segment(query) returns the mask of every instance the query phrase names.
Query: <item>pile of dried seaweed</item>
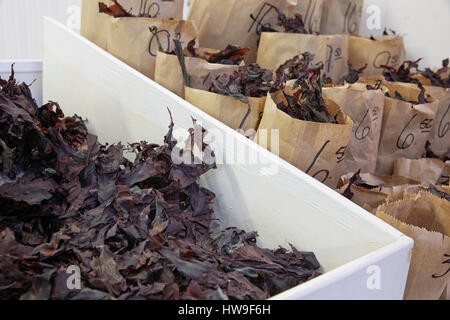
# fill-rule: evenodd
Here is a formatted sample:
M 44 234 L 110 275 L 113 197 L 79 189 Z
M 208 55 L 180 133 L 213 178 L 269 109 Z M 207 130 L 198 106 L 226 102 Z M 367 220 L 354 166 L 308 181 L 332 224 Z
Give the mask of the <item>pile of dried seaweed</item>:
M 273 89 L 273 73 L 269 70 L 260 68 L 257 64 L 252 64 L 240 67 L 231 74 L 224 74 L 216 78 L 212 83 L 208 91 L 228 96 L 231 96 L 245 103 L 248 103 L 248 97 L 263 97 L 267 95 L 267 93 Z
M 429 97 L 426 93 L 425 89 L 421 83 L 417 83 L 417 84 L 420 90 L 421 90 L 418 96 L 417 100 L 407 100 L 397 91 L 396 90 L 392 96 L 392 93 L 386 91 L 385 96 L 403 101 L 416 105 L 429 103 Z
M 257 32 L 259 36 L 263 32 L 281 32 L 292 33 L 307 34 L 309 33 L 305 26 L 302 15 L 296 14 L 291 17 L 287 16 L 283 13 L 276 7 L 268 3 L 263 4 L 273 9 L 277 14 L 277 26 L 282 28 L 277 28 L 269 24 L 262 24 L 255 16 L 251 14 L 250 17 L 254 22 L 258 23 Z
M 337 81 L 337 85 L 344 85 L 345 83 L 352 84 L 353 84 L 359 81 L 359 77 L 367 67 L 367 64 L 364 66 L 358 69 L 356 69 L 349 63 L 348 62 L 349 72 L 348 74 L 343 76 Z
M 277 89 L 283 89 L 286 82 L 290 80 L 299 79 L 304 72 L 308 69 L 314 59 L 314 55 L 308 52 L 305 52 L 300 55 L 295 56 L 291 59 L 289 59 L 278 68 L 275 73 L 276 79 L 274 85 Z
M 395 82 L 416 83 L 420 83 L 417 79 L 412 77 L 411 69 L 418 69 L 421 59 L 414 61 L 404 61 L 398 69 L 385 65 L 380 66 L 385 70 L 383 74 L 386 80 Z
M 286 74 L 283 70 L 289 70 L 293 65 L 296 70 L 297 79 L 292 87 L 295 89 L 299 88 L 292 96 L 287 94 L 283 91 L 285 101 L 277 104 L 278 108 L 292 117 L 296 119 L 315 122 L 330 123 L 337 123 L 336 119 L 328 112 L 322 94 L 321 70 L 323 69 L 323 63 L 311 64 L 313 57 L 310 53 L 303 53 L 302 59 L 295 58 L 289 61 L 277 71 L 277 77 L 276 84 L 281 84 Z
M 299 78 L 301 73 L 305 71 L 312 63 L 314 59 L 314 55 L 308 52 L 305 52 L 300 55 L 295 56 L 291 59 L 289 59 L 278 68 L 276 72 L 276 78 L 274 86 L 275 88 L 279 89 L 283 88 L 285 83 L 290 80 L 297 79 Z M 367 64 L 359 69 L 355 69 L 350 63 L 348 65 L 349 69 L 349 73 L 343 76 L 337 81 L 336 85 L 343 85 L 346 83 L 352 84 L 357 82 L 359 79 L 359 75 L 367 68 Z M 323 74 L 322 77 L 322 82 L 324 85 L 329 84 L 333 84 L 332 79 Z
M 432 86 L 438 86 L 444 88 L 450 88 L 450 75 L 449 60 L 448 58 L 444 60 L 443 60 L 442 64 L 442 68 L 441 68 L 435 72 L 428 68 L 427 67 L 425 71 L 420 71 L 421 75 L 422 75 L 427 78 L 431 81 Z
M 229 45 L 224 49 L 218 52 L 214 53 L 205 52 L 201 54 L 196 51 L 198 51 L 195 47 L 196 39 L 192 39 L 188 44 L 186 48 L 183 52 L 185 57 L 192 57 L 199 58 L 205 60 L 210 63 L 222 64 L 229 65 L 240 65 L 244 60 L 244 56 L 251 50 L 248 48 L 242 48 L 238 46 Z M 173 51 L 172 54 L 176 54 Z
M 353 175 L 353 176 L 349 178 L 348 183 L 346 188 L 343 192 L 342 195 L 351 201 L 355 195 L 352 191 L 352 186 L 356 186 L 368 190 L 373 190 L 380 191 L 382 188 L 382 186 L 372 185 L 368 184 L 361 176 L 361 169 Z M 421 191 L 429 192 L 435 196 L 450 201 L 450 194 L 438 189 L 435 185 L 430 184 L 428 187 L 423 185 L 420 187 Z
M 292 251 L 260 249 L 256 244 L 257 235 L 233 228 L 215 232 L 211 206 L 214 194 L 198 185 L 198 178 L 216 165 L 201 162 L 177 165 L 172 160 L 172 153 L 192 157 L 193 138 L 185 151 L 178 150 L 172 136 L 173 122 L 162 146 L 144 142 L 133 144 L 126 148 L 119 144 L 107 146 L 98 144 L 97 137 L 88 133 L 82 119 L 77 116 L 65 117 L 58 104 L 51 102 L 38 109 L 26 84 L 17 84 L 12 75 L 9 81 L 0 81 L 0 170 L 0 299 L 263 299 L 281 292 L 318 275 L 315 271 L 320 267 L 313 253 L 301 253 L 291 246 Z M 72 273 L 67 273 L 70 268 L 80 269 L 81 288 L 67 286 Z M 194 122 L 192 133 L 207 134 Z M 133 152 L 136 159 L 132 162 L 124 157 L 124 152 Z M 200 149 L 210 148 L 200 142 Z

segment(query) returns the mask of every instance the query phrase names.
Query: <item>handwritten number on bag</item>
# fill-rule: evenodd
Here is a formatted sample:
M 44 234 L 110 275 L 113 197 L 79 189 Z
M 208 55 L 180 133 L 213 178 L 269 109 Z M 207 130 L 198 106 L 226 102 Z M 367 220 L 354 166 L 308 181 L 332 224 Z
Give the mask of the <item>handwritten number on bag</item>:
M 158 30 L 157 34 L 162 46 L 164 51 L 170 52 L 171 50 L 172 39 L 172 35 L 166 30 Z M 152 34 L 149 45 L 148 49 L 149 53 L 151 56 L 156 57 L 157 54 L 152 49 L 155 43 L 157 43 L 156 35 Z M 177 32 L 173 38 L 176 40 L 179 40 L 182 44 L 181 37 L 181 33 Z
M 333 46 L 329 45 L 327 45 L 327 51 L 328 49 L 326 64 L 327 65 L 326 69 L 327 71 L 325 72 L 329 73 L 330 72 L 334 61 L 338 61 L 338 60 L 342 59 L 342 50 L 343 49 L 339 48 L 334 49 Z
M 170 52 L 171 44 L 171 34 L 166 30 L 158 30 L 157 33 L 159 39 L 164 50 Z M 156 43 L 157 48 L 158 46 L 157 41 L 158 41 L 155 34 L 152 34 L 152 36 L 150 40 L 148 49 L 149 53 L 152 57 L 156 57 L 157 53 L 153 51 L 153 47 Z M 166 40 L 168 41 L 166 43 L 165 39 Z
M 344 20 L 343 33 L 348 33 L 353 34 L 356 32 L 357 24 L 356 22 L 352 22 L 354 19 L 354 17 L 357 5 L 356 3 L 351 3 L 350 1 L 347 8 L 345 13 Z
M 138 15 L 139 17 L 143 17 L 156 18 L 160 16 L 160 7 L 159 3 L 155 2 L 151 3 L 148 7 L 148 0 L 141 0 L 140 5 L 139 13 Z M 151 9 L 155 9 L 156 10 L 155 14 L 152 15 L 151 13 L 153 10 Z
M 330 171 L 326 169 L 322 169 L 310 175 L 323 183 L 327 180 L 332 178 L 330 177 Z M 309 174 L 319 158 L 327 146 L 331 141 L 327 140 L 315 156 L 312 162 L 306 171 L 307 174 Z M 339 148 L 339 149 L 336 153 L 337 159 L 337 163 L 338 163 L 342 162 L 345 158 L 345 154 L 347 147 L 348 146 L 346 146 Z M 321 175 L 324 175 L 322 179 L 317 178 Z
M 276 13 L 275 7 L 267 3 L 264 3 L 259 10 L 256 16 L 250 15 L 252 22 L 248 30 L 248 33 L 252 32 L 252 31 L 255 26 L 255 33 L 259 35 L 262 31 L 263 27 L 272 28 L 272 23 L 264 22 L 269 15 L 269 13 Z M 313 20 L 313 17 L 317 8 L 316 0 L 309 0 L 308 8 L 304 17 L 304 23 L 307 29 L 311 32 L 316 31 L 318 25 L 317 21 Z
M 433 119 L 425 119 L 420 123 L 420 127 L 421 133 L 430 133 L 431 131 L 432 126 L 433 122 Z
M 441 275 L 432 275 L 432 278 L 437 279 L 437 278 L 441 278 L 448 274 L 450 271 L 450 266 L 447 271 Z M 450 259 L 446 259 L 448 260 L 443 261 L 442 264 L 450 264 Z M 450 258 L 450 254 L 444 254 L 445 259 L 446 258 Z
M 379 53 L 378 53 L 374 60 L 373 65 L 374 68 L 381 69 L 383 65 L 395 67 L 399 62 L 399 56 L 397 55 L 392 56 L 391 52 L 387 51 L 383 51 Z
M 337 163 L 340 163 L 345 160 L 345 158 L 347 146 L 343 146 L 345 147 L 341 147 L 336 153 L 337 159 Z
M 316 10 L 317 5 L 316 0 L 309 0 L 308 7 L 305 15 L 304 22 L 305 26 L 307 26 L 308 30 L 310 33 L 315 32 L 318 25 L 317 21 L 312 19 Z
M 265 3 L 260 9 L 255 17 L 252 15 L 250 16 L 253 21 L 250 26 L 248 30 L 248 33 L 252 32 L 253 27 L 256 25 L 255 29 L 255 33 L 259 35 L 262 31 L 263 27 L 266 27 L 271 28 L 271 24 L 269 23 L 264 24 L 265 19 L 271 11 L 275 12 L 275 8 L 269 4 Z M 267 10 L 264 12 L 265 8 Z
M 438 136 L 439 138 L 443 138 L 448 132 L 450 129 L 450 123 L 448 120 L 444 125 L 444 120 L 449 113 L 450 109 L 450 104 L 449 104 L 446 111 L 440 121 L 438 129 Z
M 360 135 L 358 135 L 358 132 L 360 132 L 361 127 L 364 121 L 367 117 L 370 110 L 370 108 L 369 108 L 364 115 L 355 132 L 355 137 L 356 139 L 361 141 L 365 139 L 370 133 L 371 129 L 370 126 L 367 126 L 363 128 Z
M 317 179 L 323 183 L 328 179 L 330 172 L 329 170 L 323 169 L 316 172 L 316 173 L 312 175 L 312 177 Z M 312 163 L 311 163 L 309 167 L 306 171 L 306 174 L 310 174 L 309 173 L 316 163 L 318 159 L 326 147 L 331 141 L 329 140 L 325 142 L 325 143 L 321 148 L 317 154 L 315 156 Z M 317 178 L 322 173 L 326 174 L 325 175 L 323 179 L 321 180 Z
M 415 137 L 413 133 L 411 133 L 407 134 L 404 138 L 402 143 L 401 141 L 403 136 L 405 132 L 408 127 L 413 121 L 417 116 L 417 114 L 415 114 L 403 129 L 397 140 L 397 148 L 402 149 L 406 149 L 410 147 L 413 143 L 415 139 Z

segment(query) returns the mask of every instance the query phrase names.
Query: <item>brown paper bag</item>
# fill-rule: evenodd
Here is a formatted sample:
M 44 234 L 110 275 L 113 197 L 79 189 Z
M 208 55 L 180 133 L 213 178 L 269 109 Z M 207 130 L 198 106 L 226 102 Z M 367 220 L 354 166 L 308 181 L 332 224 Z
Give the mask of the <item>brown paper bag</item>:
M 399 36 L 386 36 L 376 37 L 375 40 L 358 36 L 350 36 L 349 41 L 349 61 L 352 66 L 359 68 L 367 64 L 366 68 L 360 76 L 365 77 L 379 76 L 383 74 L 382 64 L 393 67 L 397 69 L 405 59 L 405 50 L 403 40 L 403 38 Z
M 446 272 L 448 268 L 448 264 L 442 263 L 448 259 L 445 255 L 450 251 L 450 238 L 439 233 L 435 232 L 431 232 L 422 228 L 404 223 L 380 211 L 375 215 L 414 240 L 414 246 L 410 268 L 404 296 L 405 300 L 438 300 L 442 295 L 448 284 L 448 275 L 437 279 L 432 276 L 439 276 Z
M 383 122 L 377 161 L 377 173 L 392 175 L 395 159 L 403 157 L 410 159 L 416 159 L 421 158 L 424 152 L 426 143 L 430 136 L 431 130 L 438 106 L 438 102 L 431 97 L 430 98 L 431 103 L 421 104 L 415 105 L 411 103 L 397 99 L 386 97 L 384 107 Z M 420 92 L 419 88 L 413 85 L 409 84 L 393 82 L 384 82 L 384 86 L 388 88 L 390 96 L 394 96 L 397 91 L 402 97 L 408 101 L 417 101 Z
M 194 25 L 191 21 L 169 20 L 164 20 L 148 18 L 111 18 L 110 32 L 108 33 L 107 50 L 112 54 L 135 69 L 149 77 L 154 79 L 154 74 L 157 54 L 159 50 L 158 45 L 157 37 L 150 32 L 149 27 L 157 27 L 159 34 L 159 38 L 164 51 L 171 52 L 174 48 L 173 39 L 179 39 L 183 46 L 187 46 L 188 42 L 198 36 Z
M 162 19 L 172 19 L 179 20 L 183 19 L 184 0 L 119 0 L 119 2 L 124 8 L 128 12 L 136 16 L 142 17 L 146 17 Z
M 351 200 L 355 203 L 362 207 L 369 207 L 373 209 L 376 208 L 382 204 L 391 201 L 393 198 L 398 199 L 403 199 L 403 195 L 406 190 L 415 190 L 419 191 L 418 182 L 409 178 L 397 176 L 386 176 L 368 173 L 364 174 L 360 174 L 361 179 L 366 183 L 378 188 L 368 189 L 355 185 L 350 186 L 350 191 L 352 195 Z M 348 174 L 343 176 L 342 176 L 339 182 L 337 192 L 343 194 L 348 188 L 349 184 L 349 180 L 354 174 Z M 402 196 L 398 197 L 400 193 Z
M 398 201 L 380 206 L 376 211 L 376 216 L 382 219 L 406 235 L 414 239 L 415 244 L 413 250 L 411 265 L 408 276 L 404 298 L 408 300 L 417 299 L 431 299 L 435 300 L 440 299 L 449 284 L 450 276 L 450 272 L 448 272 L 450 265 L 448 254 L 450 253 L 450 220 L 449 216 L 450 208 L 450 202 L 438 198 L 426 193 L 421 193 L 413 199 Z
M 337 80 L 348 73 L 348 35 L 318 35 L 300 34 L 276 32 L 264 32 L 262 34 L 258 50 L 257 63 L 263 68 L 271 70 L 276 70 L 284 63 L 295 56 L 307 51 L 315 55 L 313 63 L 320 62 L 324 62 L 324 74 L 333 80 Z
M 107 48 L 107 35 L 111 17 L 105 14 L 99 12 L 99 3 L 102 2 L 108 6 L 114 3 L 110 0 L 83 0 L 82 3 L 81 30 L 81 35 L 82 35 L 102 48 L 106 50 Z M 170 1 L 164 0 L 119 0 L 119 2 L 127 12 L 137 16 L 149 16 L 153 18 L 166 19 L 183 19 L 183 0 L 174 0 Z
M 366 90 L 365 85 L 359 84 L 355 84 L 350 86 L 323 88 L 323 96 L 332 100 L 342 107 L 345 114 L 352 118 L 354 124 L 350 142 L 347 152 L 346 159 L 344 162 L 344 173 L 352 172 L 356 172 L 360 169 L 362 173 L 375 172 L 377 161 L 378 148 L 380 139 L 384 105 L 384 95 L 382 91 L 378 90 Z
M 370 190 L 357 186 L 351 186 L 350 192 L 351 191 L 353 195 L 351 200 L 356 204 L 362 207 L 368 206 L 373 209 L 376 208 L 386 202 L 388 198 L 388 195 L 380 191 L 380 189 L 374 189 Z
M 320 34 L 358 34 L 359 32 L 363 7 L 363 0 L 324 0 L 322 17 L 321 20 L 321 25 Z
M 409 195 L 415 195 L 421 192 L 427 192 L 428 190 L 425 186 L 417 184 L 415 185 L 401 185 L 389 187 L 384 187 L 380 190 L 389 197 L 386 200 L 387 203 L 389 203 L 409 198 L 408 194 Z
M 342 173 L 346 150 L 349 142 L 353 125 L 353 121 L 344 115 L 339 106 L 331 100 L 325 100 L 326 105 L 330 114 L 337 117 L 338 124 L 319 123 L 306 121 L 295 119 L 277 108 L 276 103 L 283 99 L 283 95 L 282 90 L 268 95 L 264 109 L 263 117 L 258 129 L 257 142 L 271 151 L 279 150 L 279 156 L 293 165 L 330 187 L 335 188 Z M 272 141 L 263 137 L 271 137 L 271 130 L 279 130 L 279 141 Z M 289 92 L 291 90 L 287 88 L 285 90 Z M 277 147 L 274 143 L 278 143 Z
M 425 158 L 416 160 L 414 160 L 403 158 L 399 158 L 394 161 L 394 175 L 407 177 L 412 179 L 417 180 L 426 185 L 431 184 L 436 184 L 441 177 L 445 164 L 441 161 L 437 159 L 429 159 Z
M 218 94 L 202 90 L 185 87 L 185 99 L 192 104 L 213 117 L 227 125 L 233 129 L 237 130 L 248 112 L 248 105 L 240 101 L 233 97 Z M 264 108 L 266 97 L 256 98 L 249 97 L 250 106 L 251 110 L 242 127 L 244 134 L 250 136 L 252 135 L 251 130 L 254 129 L 253 136 L 257 129 Z
M 425 88 L 429 94 L 439 101 L 439 106 L 432 129 L 429 140 L 431 144 L 431 149 L 436 155 L 441 156 L 447 154 L 450 150 L 450 89 L 443 88 L 430 86 L 425 86 Z
M 450 185 L 450 161 L 447 161 L 445 164 L 440 180 L 439 179 L 438 184 Z
M 269 6 L 268 4 L 275 6 L 282 12 L 289 16 L 296 14 L 301 14 L 305 23 L 306 29 L 316 33 L 320 31 L 320 22 L 322 11 L 322 0 L 195 0 L 192 5 L 189 16 L 189 20 L 195 21 L 199 31 L 199 40 L 202 46 L 218 49 L 226 47 L 228 44 L 232 44 L 251 49 L 245 60 L 247 64 L 255 63 L 258 41 L 258 34 L 261 29 L 261 25 L 276 25 L 278 16 L 276 10 Z M 254 20 L 249 16 L 253 14 Z
M 191 87 L 197 89 L 208 90 L 213 80 L 217 77 L 223 74 L 230 74 L 239 68 L 239 66 L 210 63 L 203 59 L 191 57 L 185 57 L 185 63 L 187 72 L 190 77 Z M 176 55 L 158 52 L 156 60 L 155 71 L 155 81 L 179 96 L 183 98 L 185 97 L 184 90 L 185 86 L 181 68 L 179 61 Z
M 105 50 L 107 49 L 107 40 L 108 36 L 110 19 L 111 17 L 105 14 L 99 12 L 99 1 L 91 0 L 82 0 L 81 27 L 80 31 L 81 35 L 94 43 L 98 46 Z M 103 3 L 110 5 L 113 1 L 107 0 Z

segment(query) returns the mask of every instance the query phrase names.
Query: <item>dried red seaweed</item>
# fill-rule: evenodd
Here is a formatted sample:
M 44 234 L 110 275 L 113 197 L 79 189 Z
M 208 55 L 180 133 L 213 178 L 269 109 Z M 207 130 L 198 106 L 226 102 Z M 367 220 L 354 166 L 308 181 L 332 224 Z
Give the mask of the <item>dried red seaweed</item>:
M 123 17 L 135 17 L 135 16 L 125 10 L 122 5 L 117 1 L 119 0 L 113 0 L 113 5 L 109 6 L 102 2 L 99 2 L 99 12 L 107 14 L 116 18 Z
M 343 85 L 346 83 L 352 84 L 356 83 L 359 79 L 360 74 L 367 68 L 367 64 L 364 66 L 358 69 L 356 69 L 349 63 L 348 62 L 349 72 L 349 73 L 338 80 L 337 85 Z
M 278 108 L 292 117 L 298 119 L 308 121 L 328 123 L 337 123 L 336 119 L 328 112 L 322 94 L 321 70 L 323 69 L 323 63 L 312 64 L 314 56 L 307 52 L 302 54 L 302 58 L 295 57 L 284 64 L 277 71 L 277 79 L 275 83 L 277 88 L 284 87 L 283 83 L 293 75 L 297 78 L 293 86 L 294 89 L 299 88 L 292 97 L 283 92 L 286 102 L 277 103 Z
M 264 97 L 273 87 L 272 71 L 260 68 L 257 64 L 249 64 L 251 65 L 239 67 L 237 70 L 230 74 L 224 74 L 218 77 L 213 81 L 209 90 L 211 92 L 234 97 L 245 103 L 248 103 L 248 97 Z
M 360 176 L 361 170 L 358 170 L 349 180 L 348 186 L 347 187 L 342 194 L 345 197 L 350 200 L 352 200 L 354 195 L 352 191 L 351 190 L 352 185 L 356 186 L 361 187 L 368 190 L 372 190 L 378 188 L 378 186 L 375 186 L 367 184 Z
M 277 28 L 269 24 L 263 24 L 251 13 L 250 17 L 253 21 L 258 24 L 257 31 L 258 36 L 263 32 L 281 32 L 292 33 L 307 34 L 309 33 L 305 26 L 302 15 L 298 14 L 292 15 L 294 16 L 289 17 L 280 11 L 277 7 L 272 5 L 268 3 L 263 4 L 269 7 L 274 10 L 277 14 L 277 26 L 282 28 Z
M 450 88 L 450 77 L 449 60 L 448 58 L 442 61 L 442 68 L 435 72 L 428 68 L 427 67 L 425 71 L 420 71 L 421 75 L 422 75 L 430 80 L 432 85 L 434 86 L 438 86 L 444 88 Z
M 205 60 L 210 63 L 222 64 L 227 65 L 240 65 L 244 60 L 245 55 L 251 50 L 248 48 L 242 48 L 238 46 L 228 45 L 226 48 L 215 53 L 206 52 L 202 55 L 197 52 L 198 51 L 195 47 L 196 40 L 194 39 L 189 41 L 187 46 L 183 53 L 187 57 L 192 57 L 199 58 Z M 174 54 L 173 52 L 170 54 Z
M 384 69 L 384 76 L 387 81 L 399 82 L 412 83 L 419 83 L 418 79 L 413 78 L 412 75 L 411 70 L 414 69 L 418 70 L 419 63 L 422 59 L 421 58 L 415 61 L 404 61 L 398 69 L 385 65 L 380 66 Z

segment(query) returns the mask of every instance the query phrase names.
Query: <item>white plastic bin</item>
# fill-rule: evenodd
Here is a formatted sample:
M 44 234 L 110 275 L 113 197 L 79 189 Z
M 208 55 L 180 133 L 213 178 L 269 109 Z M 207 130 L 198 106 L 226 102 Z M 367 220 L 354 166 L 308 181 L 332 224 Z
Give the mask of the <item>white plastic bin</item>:
M 102 142 L 131 142 L 144 140 L 160 143 L 168 130 L 169 116 L 166 108 L 170 106 L 176 127 L 186 129 L 192 126 L 191 116 L 195 118 L 208 130 L 221 133 L 235 142 L 234 146 L 218 141 L 218 151 L 229 157 L 237 150 L 254 151 L 265 165 L 240 163 L 221 165 L 202 179 L 201 184 L 216 193 L 215 212 L 224 223 L 251 231 L 258 230 L 260 237 L 260 245 L 272 248 L 282 245 L 286 247 L 289 241 L 300 250 L 315 252 L 325 271 L 323 275 L 274 297 L 276 299 L 402 299 L 410 261 L 410 255 L 413 244 L 412 240 L 330 189 L 196 108 L 78 35 L 51 19 L 44 18 L 44 99 L 58 101 L 67 115 L 75 113 L 87 118 L 90 129 L 97 134 Z M 268 175 L 264 168 L 278 168 L 276 175 Z
M 24 82 L 29 85 L 31 84 L 30 89 L 35 99 L 39 106 L 41 105 L 42 101 L 42 62 L 37 60 L 20 60 L 16 61 L 8 60 L 0 60 L 0 77 L 3 79 L 8 79 L 11 73 L 11 65 L 14 64 L 15 78 L 20 82 Z

